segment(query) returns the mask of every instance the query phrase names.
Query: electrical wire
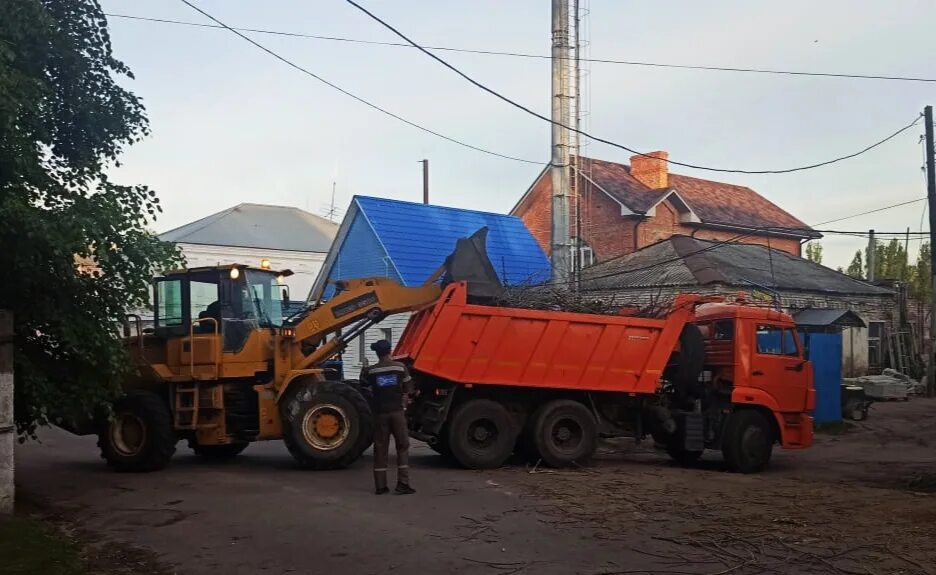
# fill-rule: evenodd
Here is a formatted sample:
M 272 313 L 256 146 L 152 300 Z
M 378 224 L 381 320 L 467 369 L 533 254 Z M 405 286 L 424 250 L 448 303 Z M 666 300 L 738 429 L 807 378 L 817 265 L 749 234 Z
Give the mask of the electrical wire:
M 658 160 L 660 159 L 629 147 L 588 133 L 573 126 L 569 126 L 543 115 L 481 83 L 414 41 L 391 25 L 362 6 L 354 0 L 344 0 L 425 54 L 478 88 L 524 112 L 548 123 L 598 142 L 627 151 L 633 154 Z M 809 170 L 847 160 L 863 154 L 887 142 L 908 130 L 920 121 L 922 113 L 909 124 L 899 129 L 892 134 L 856 152 L 829 160 L 798 167 L 783 169 L 751 170 L 718 168 L 666 159 L 666 162 L 670 164 L 712 172 L 751 174 L 782 174 Z
M 906 76 L 811 72 L 756 68 L 692 65 L 629 60 L 591 58 L 579 58 L 580 62 L 599 63 L 643 67 L 761 74 L 774 75 L 817 77 L 874 80 L 919 82 L 934 83 L 936 79 L 932 78 Z M 409 43 L 389 42 L 302 33 L 239 27 L 231 27 L 237 31 L 281 36 L 350 43 L 381 46 L 413 48 Z M 430 50 L 531 59 L 550 60 L 553 56 L 520 52 L 461 48 L 442 46 L 425 46 Z M 107 17 L 204 28 L 225 29 L 223 26 L 201 23 L 112 13 L 104 13 Z
M 331 82 L 309 70 L 284 57 L 217 19 L 188 0 L 179 0 L 183 3 L 254 46 L 291 67 L 311 77 L 339 92 L 371 108 L 419 130 L 466 148 L 496 157 L 530 164 L 543 165 L 544 161 L 536 161 L 507 155 L 488 150 L 445 135 L 403 117 L 377 105 Z
M 924 201 L 928 198 L 925 197 L 894 204 L 879 208 L 835 219 L 821 222 L 814 225 L 819 226 L 842 221 L 891 209 Z

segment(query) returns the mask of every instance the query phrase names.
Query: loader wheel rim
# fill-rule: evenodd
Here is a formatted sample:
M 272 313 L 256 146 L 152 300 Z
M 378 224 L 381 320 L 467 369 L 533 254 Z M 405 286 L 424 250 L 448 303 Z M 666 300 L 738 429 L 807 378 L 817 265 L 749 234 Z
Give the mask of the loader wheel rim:
M 350 433 L 349 419 L 343 408 L 334 404 L 320 404 L 307 411 L 303 417 L 301 425 L 303 436 L 307 443 L 316 449 L 326 451 L 338 448 L 345 442 Z
M 567 418 L 563 418 L 556 421 L 552 428 L 551 437 L 553 445 L 559 450 L 565 452 L 571 452 L 576 450 L 581 444 L 584 437 L 584 431 L 581 425 L 577 421 Z
M 139 416 L 129 413 L 122 413 L 117 416 L 110 427 L 110 436 L 111 444 L 120 455 L 127 457 L 131 457 L 140 453 L 146 443 L 147 435 L 147 431 L 146 426 Z

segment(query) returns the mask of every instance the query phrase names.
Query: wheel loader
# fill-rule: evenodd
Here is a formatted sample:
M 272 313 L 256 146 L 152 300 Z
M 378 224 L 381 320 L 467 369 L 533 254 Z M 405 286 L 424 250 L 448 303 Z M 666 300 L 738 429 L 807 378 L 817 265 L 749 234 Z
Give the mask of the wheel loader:
M 290 295 L 281 281 L 292 272 L 270 270 L 267 262 L 260 266 L 228 265 L 177 270 L 153 280 L 154 325 L 144 330 L 138 315 L 125 324 L 125 339 L 135 368 L 110 414 L 82 423 L 60 424 L 78 435 L 97 433 L 102 457 L 116 470 L 138 472 L 159 470 L 169 462 L 179 440 L 186 440 L 196 454 L 209 458 L 229 458 L 241 453 L 251 441 L 282 439 L 301 468 L 332 469 L 348 466 L 373 442 L 370 408 L 358 388 L 330 376 L 326 362 L 338 354 L 354 338 L 387 315 L 422 309 L 438 299 L 443 266 L 420 287 L 406 287 L 389 278 L 365 278 L 334 282 L 335 293 L 326 303 L 321 301 L 288 318 L 283 317 Z

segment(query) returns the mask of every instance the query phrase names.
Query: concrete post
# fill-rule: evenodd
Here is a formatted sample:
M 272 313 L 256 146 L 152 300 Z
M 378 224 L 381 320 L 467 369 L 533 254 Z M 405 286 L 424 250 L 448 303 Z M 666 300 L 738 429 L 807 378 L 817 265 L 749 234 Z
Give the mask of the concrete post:
M 0 515 L 13 513 L 14 503 L 14 445 L 16 436 L 13 415 L 13 347 L 12 343 L 13 327 L 13 317 L 11 313 L 0 309 Z

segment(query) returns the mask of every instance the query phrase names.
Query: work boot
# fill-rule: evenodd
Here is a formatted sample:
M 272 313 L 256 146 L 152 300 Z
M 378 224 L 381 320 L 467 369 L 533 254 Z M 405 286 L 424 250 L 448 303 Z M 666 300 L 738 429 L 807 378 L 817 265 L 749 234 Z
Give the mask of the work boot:
M 387 485 L 387 474 L 386 470 L 374 471 L 375 495 L 381 495 L 389 492 L 389 489 Z
M 407 484 L 397 483 L 395 490 L 395 494 L 401 495 L 414 494 L 416 493 L 416 490 Z

